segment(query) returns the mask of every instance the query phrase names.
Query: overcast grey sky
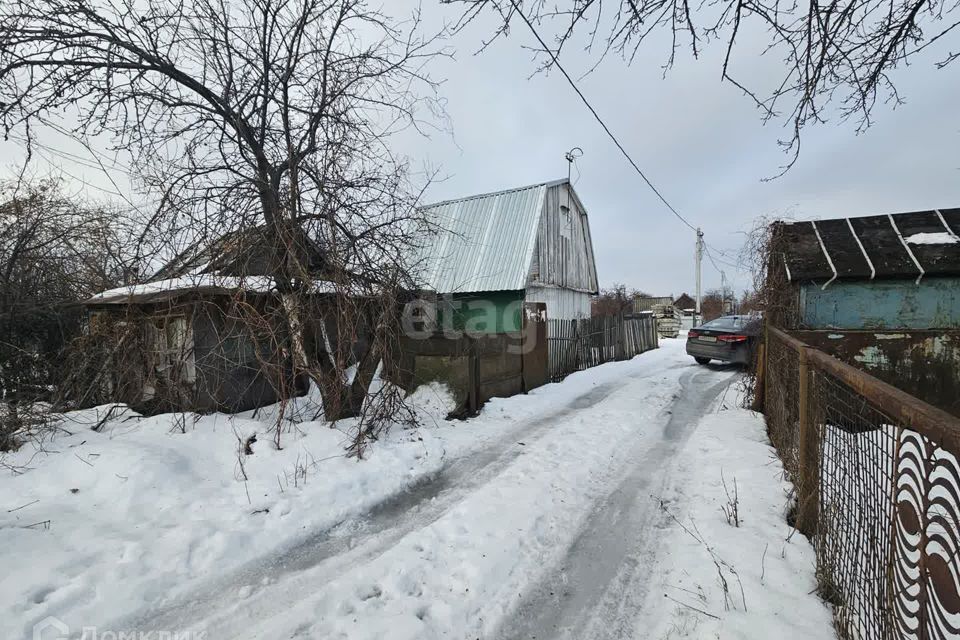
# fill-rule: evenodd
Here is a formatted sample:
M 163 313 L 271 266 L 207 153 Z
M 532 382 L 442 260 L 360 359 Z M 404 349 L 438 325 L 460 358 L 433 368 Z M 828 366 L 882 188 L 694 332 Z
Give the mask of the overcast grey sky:
M 759 216 L 789 215 L 800 219 L 866 215 L 928 208 L 960 206 L 960 161 L 958 157 L 960 88 L 954 67 L 936 72 L 932 63 L 945 52 L 937 49 L 896 77 L 908 103 L 895 110 L 878 105 L 873 128 L 857 137 L 854 124 L 831 123 L 805 132 L 799 161 L 784 177 L 765 183 L 787 159 L 776 143 L 785 133 L 780 122 L 763 125 L 758 111 L 733 85 L 720 83 L 722 48 L 712 45 L 698 61 L 682 51 L 674 68 L 663 79 L 662 66 L 668 50 L 665 45 L 645 47 L 630 67 L 612 55 L 578 84 L 647 175 L 683 215 L 703 228 L 707 242 L 735 256 L 741 248 L 744 234 Z M 487 19 L 455 37 L 456 60 L 438 63 L 435 74 L 448 80 L 443 88 L 455 138 L 437 136 L 416 146 L 413 156 L 425 156 L 441 166 L 449 179 L 429 189 L 427 200 L 440 200 L 566 176 L 565 151 L 577 145 L 585 151 L 574 169 L 575 187 L 588 210 L 601 284 L 620 282 L 661 295 L 694 290 L 693 233 L 667 211 L 618 152 L 558 72 L 528 77 L 537 67 L 524 47 L 536 44 L 524 25 L 517 21 L 510 36 L 477 55 L 472 55 L 495 24 Z M 741 77 L 759 85 L 778 76 L 778 59 L 754 55 L 749 38 L 743 38 L 735 60 Z M 560 61 L 578 78 L 597 58 L 568 46 Z M 709 264 L 704 267 L 705 287 L 719 286 L 720 275 Z M 749 284 L 749 276 L 724 267 L 739 289 Z M 442 15 L 455 16 L 457 11 L 443 6 Z
M 722 48 L 716 43 L 697 61 L 681 51 L 675 67 L 662 78 L 666 42 L 645 47 L 630 67 L 613 55 L 580 81 L 581 88 L 649 177 L 683 215 L 703 228 L 708 243 L 736 257 L 746 232 L 760 216 L 788 216 L 800 219 L 853 216 L 960 205 L 957 107 L 960 97 L 955 67 L 936 72 L 932 65 L 947 49 L 934 49 L 895 77 L 907 103 L 895 111 L 881 104 L 874 112 L 875 125 L 865 134 L 856 136 L 853 124 L 832 123 L 805 131 L 799 162 L 784 177 L 765 183 L 787 159 L 776 143 L 785 134 L 780 123 L 763 124 L 756 109 L 733 85 L 720 83 Z M 432 76 L 446 80 L 441 89 L 452 124 L 453 135 L 439 133 L 426 139 L 407 134 L 396 142 L 417 166 L 438 166 L 446 179 L 431 186 L 425 199 L 433 201 L 524 185 L 567 175 L 563 153 L 576 145 L 585 151 L 574 170 L 575 187 L 588 210 L 601 285 L 619 282 L 663 296 L 694 290 L 693 233 L 669 213 L 634 172 L 558 73 L 532 75 L 536 67 L 527 49 L 535 41 L 521 23 L 481 54 L 473 55 L 495 26 L 491 15 L 458 34 L 447 44 L 457 52 L 454 60 L 440 59 L 431 67 Z M 777 77 L 778 59 L 755 55 L 758 40 L 743 36 L 735 58 L 740 77 L 761 86 Z M 112 184 L 94 167 L 75 164 L 62 158 L 53 158 L 63 169 L 102 189 L 112 190 Z M 561 60 L 577 78 L 596 62 L 596 57 L 570 46 Z M 423 4 L 431 26 L 456 18 L 459 10 L 434 0 Z M 8 171 L 23 157 L 14 144 L 0 142 L 0 157 Z M 720 276 L 707 261 L 704 267 L 705 288 L 719 286 Z M 738 289 L 748 286 L 749 276 L 724 267 Z M 63 150 L 84 154 L 80 146 L 62 141 Z

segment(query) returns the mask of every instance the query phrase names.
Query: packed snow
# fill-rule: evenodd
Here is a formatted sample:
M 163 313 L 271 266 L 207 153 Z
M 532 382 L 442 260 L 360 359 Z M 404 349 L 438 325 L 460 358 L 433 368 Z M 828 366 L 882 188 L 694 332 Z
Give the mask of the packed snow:
M 418 429 L 397 428 L 370 448 L 366 461 L 344 458 L 351 425 L 314 422 L 306 404 L 295 406 L 283 424 L 280 451 L 272 445 L 276 408 L 235 415 L 141 417 L 127 410 L 104 407 L 71 414 L 56 438 L 3 457 L 0 491 L 1 638 L 33 638 L 34 624 L 46 624 L 41 639 L 95 629 L 99 635 L 152 632 L 198 638 L 508 638 L 521 629 L 527 603 L 551 597 L 552 585 L 568 582 L 555 637 L 570 637 L 579 621 L 595 626 L 608 594 L 620 603 L 615 626 L 639 638 L 682 636 L 833 638 L 828 610 L 813 594 L 813 553 L 806 541 L 790 534 L 782 516 L 787 487 L 757 416 L 733 408 L 700 417 L 721 398 L 730 406 L 737 371 L 723 366 L 699 367 L 683 352 L 683 340 L 663 340 L 658 350 L 582 372 L 523 396 L 491 400 L 477 418 L 447 422 L 450 398 L 441 385 L 422 387 L 412 398 L 423 423 Z M 739 528 L 727 524 L 719 508 L 721 468 L 728 484 L 736 477 L 743 519 Z M 711 553 L 736 569 L 745 592 L 732 584 L 727 604 L 720 598 Z M 695 522 L 704 542 L 695 542 L 678 524 Z M 630 566 L 626 592 L 612 588 Z M 237 454 L 254 433 L 253 456 Z M 611 631 L 588 637 L 627 637 Z
M 696 433 L 677 460 L 677 484 L 657 500 L 666 542 L 660 548 L 654 573 L 658 576 L 656 588 L 651 590 L 635 638 L 717 638 L 799 640 L 834 637 L 831 609 L 816 596 L 815 553 L 808 540 L 786 523 L 791 485 L 785 480 L 782 466 L 767 438 L 763 416 L 741 408 L 728 399 L 700 422 Z M 728 518 L 723 509 L 729 513 L 736 501 L 736 518 Z

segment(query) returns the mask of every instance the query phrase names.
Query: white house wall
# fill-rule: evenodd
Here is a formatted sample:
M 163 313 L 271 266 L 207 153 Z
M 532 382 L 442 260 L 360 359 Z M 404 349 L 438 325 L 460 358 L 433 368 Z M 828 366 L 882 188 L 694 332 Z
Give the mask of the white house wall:
M 587 293 L 596 293 L 598 289 L 597 277 L 587 215 L 578 199 L 570 189 L 567 182 L 547 186 L 531 268 L 528 286 L 551 285 Z
M 546 287 L 528 286 L 525 298 L 526 302 L 541 302 L 547 305 L 547 319 L 561 319 L 565 320 L 590 317 L 591 311 L 591 297 L 589 293 L 554 287 Z

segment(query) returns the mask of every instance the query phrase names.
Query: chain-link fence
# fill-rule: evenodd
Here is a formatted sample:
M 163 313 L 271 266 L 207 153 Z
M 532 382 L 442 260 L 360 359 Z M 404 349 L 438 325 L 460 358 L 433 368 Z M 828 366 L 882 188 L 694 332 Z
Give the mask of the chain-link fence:
M 901 638 L 933 639 L 960 637 L 960 420 L 927 404 L 775 329 L 768 330 L 765 382 L 765 409 L 770 436 L 798 490 L 797 528 L 811 536 L 817 551 L 817 576 L 821 595 L 834 605 L 836 624 L 841 637 L 867 640 Z
M 785 468 L 792 477 L 797 472 L 798 427 L 798 409 L 799 375 L 798 352 L 791 344 L 780 340 L 769 340 L 766 349 L 766 409 L 769 437 L 780 454 Z

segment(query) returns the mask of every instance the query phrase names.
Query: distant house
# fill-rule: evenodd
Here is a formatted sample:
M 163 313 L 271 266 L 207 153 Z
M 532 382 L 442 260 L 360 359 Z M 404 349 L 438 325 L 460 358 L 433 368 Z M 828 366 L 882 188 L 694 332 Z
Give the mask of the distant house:
M 931 403 L 960 416 L 960 281 L 960 208 L 800 222 L 774 223 L 768 279 L 773 298 L 768 300 L 767 314 L 775 324 L 797 331 L 801 339 Z
M 567 178 L 507 190 L 437 203 L 423 207 L 422 211 L 440 232 L 430 241 L 417 262 L 420 276 L 426 287 L 458 304 L 483 301 L 495 305 L 498 310 L 517 309 L 520 302 L 544 302 L 548 319 L 569 319 L 590 317 L 591 299 L 599 290 L 594 254 L 586 209 Z M 519 330 L 519 313 L 499 313 L 498 327 L 490 327 L 491 332 Z
M 686 315 L 693 315 L 696 308 L 696 301 L 686 293 L 683 293 L 682 295 L 673 301 L 673 305 L 682 311 Z

